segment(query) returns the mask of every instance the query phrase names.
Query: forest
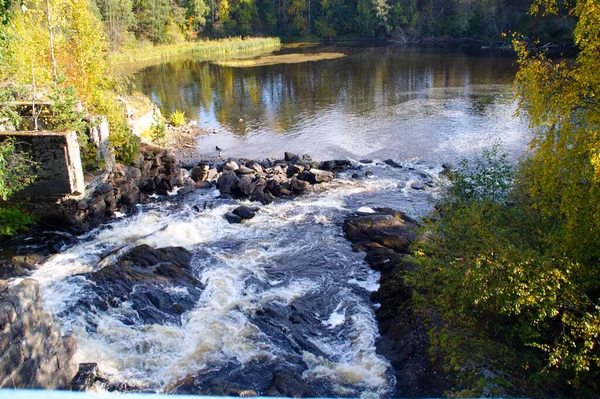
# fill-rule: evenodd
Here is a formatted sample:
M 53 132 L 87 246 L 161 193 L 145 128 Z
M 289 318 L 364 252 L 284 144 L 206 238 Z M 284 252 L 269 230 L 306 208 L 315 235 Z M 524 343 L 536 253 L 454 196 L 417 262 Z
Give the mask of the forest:
M 480 40 L 502 40 L 502 33 L 518 31 L 524 32 L 545 42 L 572 42 L 571 35 L 574 24 L 573 17 L 541 17 L 542 10 L 537 14 L 529 14 L 530 1 L 526 0 L 279 0 L 91 0 L 90 5 L 93 13 L 103 21 L 110 49 L 132 48 L 147 41 L 154 44 L 177 43 L 202 38 L 217 38 L 235 35 L 248 36 L 277 36 L 291 40 L 302 38 L 383 38 L 390 37 L 409 42 L 430 38 L 466 38 Z M 7 11 L 13 4 L 14 0 L 3 0 L 0 7 L 5 21 Z M 20 6 L 31 9 L 44 4 L 36 1 L 22 1 Z

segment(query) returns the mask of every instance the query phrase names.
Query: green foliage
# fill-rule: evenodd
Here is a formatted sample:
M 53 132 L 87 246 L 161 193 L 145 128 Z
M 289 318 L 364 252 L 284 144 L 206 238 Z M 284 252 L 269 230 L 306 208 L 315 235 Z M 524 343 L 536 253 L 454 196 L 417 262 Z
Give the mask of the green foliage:
M 18 231 L 27 230 L 30 226 L 36 222 L 37 218 L 32 214 L 23 209 L 22 206 L 16 206 L 0 207 L 0 236 L 11 236 Z
M 85 112 L 77 109 L 80 107 L 75 90 L 73 86 L 68 86 L 64 88 L 56 88 L 50 96 L 51 103 L 50 112 L 46 122 L 49 124 L 49 127 L 55 130 L 71 130 L 76 132 L 80 135 L 85 134 L 88 123 L 84 120 Z
M 186 124 L 187 122 L 186 118 L 185 117 L 185 113 L 182 111 L 176 110 L 169 115 L 169 120 L 172 125 L 176 127 L 182 126 Z
M 15 101 L 20 91 L 18 87 L 13 87 L 10 86 L 0 89 L 0 125 L 4 125 L 6 120 L 9 124 L 9 128 L 19 129 L 22 119 L 16 107 L 13 102 Z
M 8 138 L 0 143 L 0 199 L 4 201 L 8 200 L 14 193 L 24 188 L 33 182 L 36 178 L 35 171 L 37 164 L 32 161 L 28 153 L 23 151 L 18 151 L 16 147 L 16 142 L 14 138 Z
M 162 118 L 159 113 L 155 113 L 153 118 L 154 122 L 150 129 L 150 134 L 151 140 L 155 145 L 164 146 L 166 141 L 166 126 Z
M 600 5 L 582 0 L 567 4 L 569 16 L 578 18 L 573 41 L 581 48 L 576 62 L 549 59 L 529 46 L 530 41 L 515 39 L 520 67 L 516 82 L 521 110 L 526 110 L 535 133 L 530 158 L 519 167 L 511 189 L 512 172 L 503 159 L 492 151 L 472 168 L 466 162 L 450 175 L 455 184 L 448 190 L 439 203 L 435 223 L 428 224 L 432 239 L 419 243 L 415 249 L 421 269 L 414 277 L 414 284 L 422 289 L 427 299 L 444 320 L 443 326 L 431 331 L 434 357 L 455 373 L 458 382 L 470 394 L 478 395 L 495 386 L 468 373 L 474 363 L 476 371 L 487 365 L 511 377 L 508 381 L 520 391 L 536 395 L 569 396 L 594 396 L 599 390 L 600 367 L 600 223 L 600 104 L 596 98 L 600 80 Z M 533 12 L 557 13 L 561 11 L 558 2 L 539 0 L 534 3 Z M 472 346 L 473 341 L 484 345 Z

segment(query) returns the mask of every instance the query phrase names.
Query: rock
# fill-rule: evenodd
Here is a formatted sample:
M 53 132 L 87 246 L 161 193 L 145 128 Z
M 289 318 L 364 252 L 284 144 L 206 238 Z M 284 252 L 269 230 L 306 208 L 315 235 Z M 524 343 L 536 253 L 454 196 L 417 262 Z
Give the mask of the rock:
M 304 166 L 296 164 L 288 167 L 287 172 L 287 177 L 290 178 L 304 171 Z
M 293 153 L 289 152 L 285 152 L 284 154 L 284 158 L 286 162 L 296 163 L 299 159 L 297 155 Z
M 208 181 L 200 181 L 196 182 L 194 187 L 197 189 L 207 189 L 212 187 L 212 184 Z
M 373 163 L 373 160 L 369 159 L 361 159 L 363 160 L 359 160 L 359 162 L 365 164 L 369 164 Z
M 371 170 L 368 170 L 365 172 L 365 176 L 369 178 L 374 178 L 374 174 Z
M 224 171 L 219 178 L 217 182 L 219 189 L 222 194 L 231 194 L 233 190 L 235 190 L 240 180 L 238 176 L 234 172 L 230 171 Z
M 97 363 L 80 363 L 78 371 L 71 383 L 71 391 L 87 391 L 92 388 L 92 387 L 97 380 L 105 381 L 105 379 L 99 376 L 99 372 Z
M 251 169 L 260 174 L 264 173 L 263 167 L 257 162 L 253 161 L 250 161 L 246 166 Z
M 292 189 L 293 189 L 300 192 L 304 191 L 308 188 L 310 187 L 310 183 L 308 181 L 300 180 L 296 178 L 293 178 L 290 184 Z
M 196 182 L 209 180 L 208 179 L 209 169 L 208 165 L 204 164 L 200 164 L 192 169 L 191 178 Z
M 241 223 L 242 219 L 241 217 L 237 215 L 232 212 L 229 212 L 224 215 L 224 216 L 228 223 L 233 224 Z
M 232 160 L 230 161 L 229 161 L 223 165 L 223 170 L 226 171 L 235 171 L 240 168 L 239 167 L 238 163 Z
M 242 165 L 235 171 L 238 176 L 240 175 L 244 175 L 255 174 L 256 172 L 255 170 Z
M 72 358 L 76 350 L 76 342 L 69 338 L 63 338 L 50 313 L 45 311 L 43 299 L 40 294 L 38 281 L 26 279 L 19 284 L 0 291 L 0 360 L 0 388 L 25 389 L 63 389 L 67 388 L 76 371 Z
M 156 184 L 153 178 L 149 178 L 144 180 L 143 180 L 138 186 L 143 193 L 149 194 L 154 193 L 156 190 Z
M 278 372 L 273 373 L 273 380 L 269 388 L 265 392 L 265 396 L 279 396 L 297 398 L 314 398 L 318 396 L 314 390 L 301 380 L 292 374 L 285 372 Z
M 139 202 L 140 196 L 140 188 L 136 184 L 132 182 L 133 183 L 128 183 L 119 187 L 120 202 L 126 205 L 133 205 Z M 116 209 L 116 202 L 113 207 Z
M 156 193 L 160 195 L 168 195 L 169 192 L 173 190 L 173 187 L 170 181 L 170 180 L 162 178 L 157 177 L 155 181 L 156 183 Z
M 256 213 L 255 213 L 257 209 L 255 208 L 250 208 L 246 206 L 242 205 L 233 210 L 232 213 L 238 216 L 242 219 L 250 219 L 254 217 L 255 217 Z
M 0 280 L 0 293 L 4 292 L 8 289 L 8 285 L 6 281 L 7 280 Z
M 403 168 L 403 166 L 397 163 L 391 159 L 386 159 L 388 160 L 384 160 L 384 163 L 390 166 L 397 168 Z
M 308 171 L 301 174 L 298 178 L 302 180 L 305 180 L 312 184 L 315 184 L 332 181 L 334 176 L 332 172 L 327 171 L 318 169 L 312 169 Z
M 202 284 L 193 276 L 190 264 L 191 258 L 191 253 L 182 247 L 168 247 L 156 249 L 146 245 L 141 245 L 131 249 L 121 256 L 116 264 L 106 266 L 99 271 L 82 274 L 88 281 L 92 282 L 95 295 L 89 295 L 83 298 L 78 302 L 77 306 L 88 308 L 92 307 L 105 311 L 112 307 L 120 306 L 120 302 L 129 301 L 133 312 L 126 315 L 122 321 L 126 323 L 136 322 L 142 324 L 181 324 L 181 314 L 193 308 L 201 294 Z M 165 286 L 178 289 L 166 291 Z
M 344 170 L 351 166 L 351 162 L 347 160 L 328 160 L 330 161 L 325 161 L 320 164 L 319 168 L 323 170 L 332 171 Z
M 251 195 L 255 189 L 257 187 L 256 186 L 253 182 L 251 177 L 247 175 L 243 175 L 239 180 L 239 181 L 237 185 L 239 190 L 245 195 Z
M 425 190 L 425 184 L 424 184 L 420 182 L 414 182 L 411 184 L 411 188 L 415 190 Z
M 206 180 L 211 182 L 216 181 L 217 177 L 218 179 L 219 174 L 218 170 L 215 168 L 211 168 L 208 170 L 208 174 Z
M 361 214 L 355 217 L 346 219 L 343 230 L 347 238 L 355 244 L 358 249 L 365 249 L 371 247 L 374 243 L 382 245 L 400 253 L 407 253 L 411 242 L 416 238 L 416 234 L 414 230 L 418 223 L 403 213 L 384 208 L 375 208 L 376 213 L 370 214 Z

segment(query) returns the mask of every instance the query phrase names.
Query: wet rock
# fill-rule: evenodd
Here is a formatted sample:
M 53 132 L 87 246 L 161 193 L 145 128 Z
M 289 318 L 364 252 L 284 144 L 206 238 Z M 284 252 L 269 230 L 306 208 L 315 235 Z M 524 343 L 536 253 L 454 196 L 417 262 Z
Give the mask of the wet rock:
M 202 285 L 192 274 L 190 263 L 191 259 L 191 253 L 182 247 L 169 247 L 156 249 L 146 245 L 141 245 L 128 251 L 120 257 L 116 264 L 105 267 L 98 271 L 81 275 L 92 283 L 96 297 L 91 299 L 87 298 L 80 300 L 79 306 L 88 308 L 92 306 L 104 310 L 118 306 L 124 301 L 129 301 L 133 312 L 128 317 L 142 324 L 150 324 L 181 323 L 180 315 L 184 312 L 193 308 L 201 293 Z M 165 287 L 174 288 L 165 291 Z
M 242 219 L 249 219 L 254 218 L 256 214 L 257 208 L 250 208 L 246 206 L 242 205 L 233 210 L 232 213 L 238 216 Z
M 285 152 L 284 154 L 284 158 L 286 162 L 289 162 L 294 163 L 298 161 L 299 159 L 299 158 L 296 154 L 289 152 Z
M 304 166 L 296 164 L 288 167 L 287 172 L 287 177 L 290 178 L 304 171 Z
M 241 223 L 242 219 L 241 217 L 237 215 L 232 212 L 229 212 L 224 215 L 224 216 L 228 223 L 233 224 Z
M 61 333 L 54 321 L 52 315 L 44 310 L 43 299 L 39 290 L 39 285 L 37 281 L 30 279 L 25 279 L 20 284 L 0 291 L 0 360 L 0 388 L 25 389 L 63 389 L 67 388 L 76 371 L 75 365 L 72 359 L 76 349 L 76 341 L 70 337 L 62 337 Z
M 247 175 L 243 175 L 239 180 L 237 186 L 240 191 L 245 195 L 251 195 L 255 189 L 257 187 L 256 186 L 253 182 L 251 177 Z
M 265 396 L 278 396 L 298 398 L 313 398 L 318 397 L 317 393 L 309 386 L 301 380 L 292 374 L 284 372 L 275 372 L 273 375 L 273 380 L 269 388 L 265 392 Z
M 201 181 L 205 181 L 208 180 L 209 170 L 209 169 L 208 165 L 204 164 L 200 164 L 192 169 L 191 176 L 192 179 L 197 182 Z
M 411 188 L 415 190 L 425 190 L 426 187 L 425 184 L 424 184 L 420 182 L 414 182 L 411 184 Z
M 80 392 L 84 391 L 88 391 L 97 381 L 106 382 L 106 379 L 100 376 L 100 375 L 97 363 L 80 363 L 77 373 L 73 379 L 71 383 L 71 390 Z
M 414 230 L 417 226 L 417 222 L 402 212 L 392 210 L 385 208 L 376 208 L 375 213 L 369 214 L 361 214 L 351 218 L 346 219 L 343 229 L 347 238 L 354 243 L 357 248 L 362 249 L 368 248 L 374 243 L 382 245 L 400 253 L 407 253 L 411 242 L 416 238 L 416 234 Z
M 334 176 L 332 172 L 318 169 L 310 169 L 310 170 L 301 174 L 298 178 L 299 179 L 307 181 L 312 184 L 315 184 L 332 181 Z
M 373 160 L 371 159 L 363 159 L 358 162 L 365 164 L 369 164 L 373 163 Z
M 0 280 L 0 293 L 4 292 L 8 289 L 8 285 L 6 281 L 7 280 Z
M 246 166 L 251 169 L 252 169 L 257 173 L 261 174 L 264 173 L 264 170 L 261 164 L 257 162 L 253 161 L 250 161 Z
M 328 171 L 340 171 L 345 170 L 351 166 L 351 162 L 347 160 L 328 160 L 330 161 L 326 161 L 322 162 L 319 166 L 319 170 L 320 169 Z
M 414 311 L 411 299 L 413 293 L 412 289 L 405 281 L 406 273 L 417 268 L 408 259 L 406 253 L 411 241 L 417 237 L 412 230 L 417 223 L 401 212 L 386 208 L 375 208 L 375 213 L 367 214 L 354 214 L 347 218 L 344 224 L 344 233 L 356 248 L 367 252 L 365 259 L 373 269 L 381 272 L 380 285 L 379 290 L 371 294 L 371 300 L 380 304 L 376 314 L 381 337 L 377 342 L 377 352 L 389 360 L 394 370 L 394 374 L 397 381 L 393 397 L 440 397 L 442 393 L 451 388 L 445 378 L 445 372 L 430 361 L 428 332 L 432 326 L 423 318 L 422 313 Z
M 290 184 L 292 189 L 300 192 L 304 191 L 310 187 L 310 183 L 308 181 L 300 180 L 296 178 L 293 178 Z
M 233 171 L 225 171 L 219 178 L 217 182 L 219 189 L 222 194 L 230 194 L 236 189 L 240 179 Z
M 374 178 L 374 173 L 371 171 L 369 170 L 365 172 L 365 176 L 369 178 Z
M 208 181 L 198 181 L 200 182 L 196 182 L 194 186 L 197 189 L 207 189 L 212 187 L 212 184 Z
M 403 166 L 397 163 L 391 159 L 386 159 L 388 160 L 384 160 L 384 163 L 388 165 L 389 166 L 396 168 L 403 168 Z

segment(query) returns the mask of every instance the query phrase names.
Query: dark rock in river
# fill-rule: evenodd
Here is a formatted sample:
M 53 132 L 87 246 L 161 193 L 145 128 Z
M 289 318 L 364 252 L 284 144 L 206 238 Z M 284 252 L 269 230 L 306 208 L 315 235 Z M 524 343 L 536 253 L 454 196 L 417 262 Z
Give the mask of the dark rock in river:
M 286 372 L 278 371 L 273 374 L 273 381 L 271 385 L 264 393 L 267 396 L 303 398 L 314 398 L 318 396 L 314 390 L 300 379 L 292 374 Z
M 353 242 L 356 248 L 363 250 L 370 247 L 373 242 L 389 248 L 400 253 L 407 253 L 410 244 L 416 237 L 414 229 L 417 225 L 416 221 L 401 212 L 385 208 L 377 208 L 373 214 L 362 214 L 346 220 L 343 229 L 348 239 Z
M 202 285 L 193 275 L 190 267 L 191 253 L 182 247 L 170 247 L 155 249 L 147 245 L 141 245 L 128 251 L 122 255 L 116 264 L 105 267 L 98 271 L 81 275 L 94 284 L 92 290 L 96 293 L 96 299 L 82 299 L 80 305 L 88 308 L 93 306 L 103 310 L 118 306 L 124 301 L 130 301 L 132 307 L 131 318 L 141 324 L 172 323 L 181 324 L 180 315 L 184 312 L 193 308 L 201 293 Z
M 51 314 L 45 311 L 37 280 L 26 279 L 17 285 L 9 288 L 4 280 L 0 280 L 0 388 L 29 389 L 63 389 L 67 388 L 76 371 L 76 365 L 72 359 L 77 347 L 76 340 L 71 336 L 63 337 Z
M 386 357 L 391 363 L 397 381 L 393 397 L 439 397 L 451 387 L 445 379 L 445 372 L 430 362 L 428 330 L 432 327 L 419 312 L 414 311 L 411 300 L 414 291 L 405 281 L 405 275 L 417 267 L 407 259 L 407 254 L 411 242 L 417 238 L 414 229 L 417 223 L 403 213 L 385 208 L 377 208 L 373 214 L 354 214 L 348 217 L 344 224 L 344 232 L 356 249 L 365 250 L 367 254 L 365 259 L 373 269 L 381 272 L 380 287 L 377 291 L 371 294 L 371 299 L 381 305 L 375 313 L 381 336 L 376 345 L 378 353 Z
M 256 214 L 257 208 L 250 208 L 246 206 L 242 205 L 233 210 L 232 213 L 238 216 L 243 219 L 249 219 L 254 218 Z
M 232 224 L 241 223 L 242 219 L 239 215 L 237 215 L 232 212 L 227 212 L 224 216 L 228 223 Z

